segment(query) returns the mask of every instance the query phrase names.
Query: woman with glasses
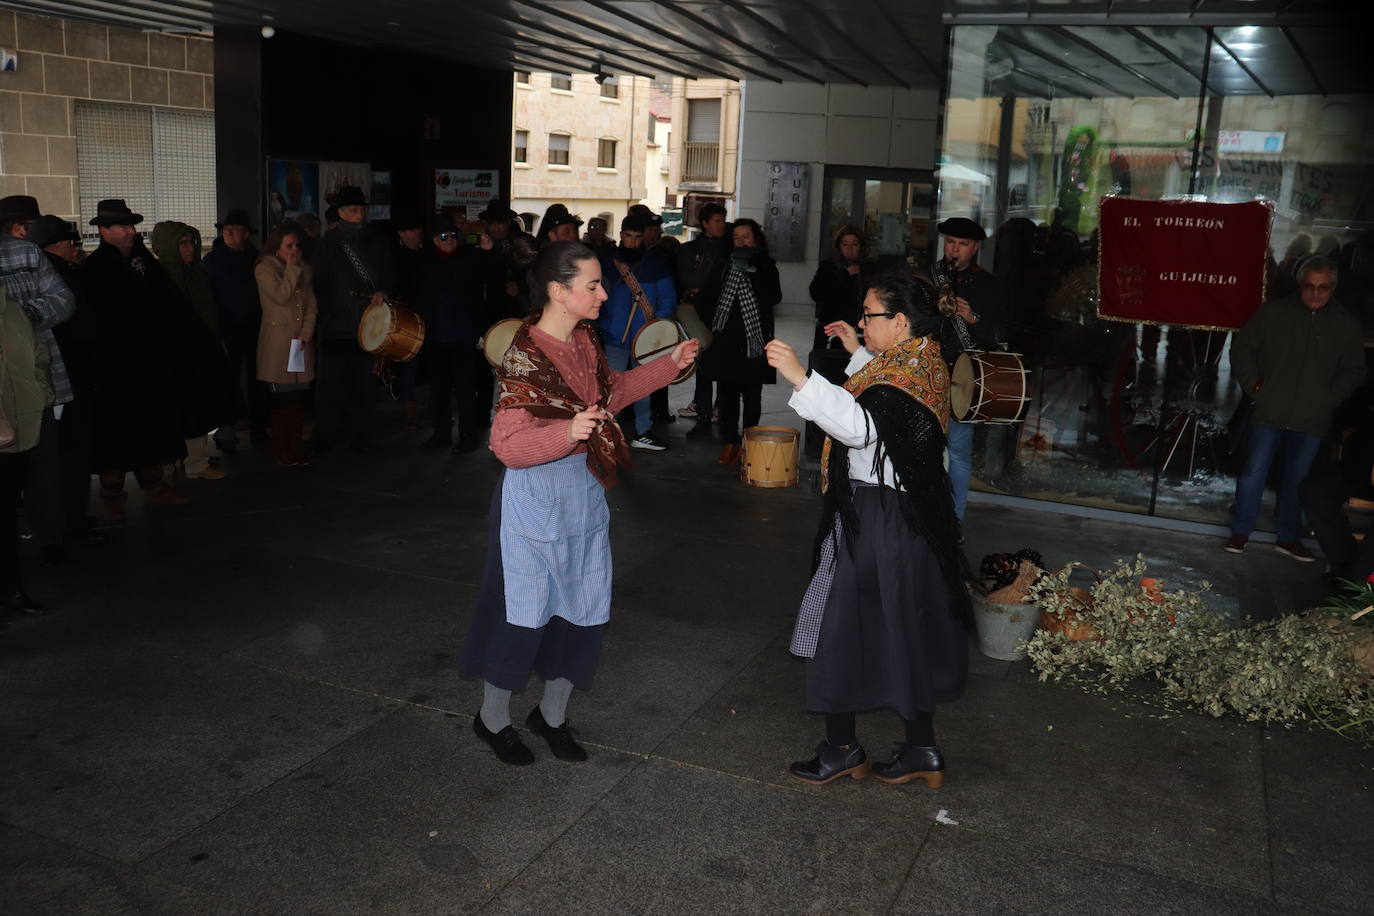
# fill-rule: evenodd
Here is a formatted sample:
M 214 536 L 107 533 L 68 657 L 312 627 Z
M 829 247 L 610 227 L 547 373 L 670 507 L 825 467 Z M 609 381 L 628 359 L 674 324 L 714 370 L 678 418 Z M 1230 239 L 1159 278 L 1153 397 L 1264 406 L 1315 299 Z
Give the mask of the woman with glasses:
M 949 376 L 936 338 L 941 322 L 932 285 L 906 266 L 874 277 L 864 300 L 861 321 L 867 343 L 860 347 L 854 327 L 840 320 L 824 328 L 851 353 L 846 384 L 839 386 L 805 370 L 791 347 L 777 339 L 767 345 L 767 360 L 795 390 L 788 404 L 803 418 L 816 423 L 828 433 L 821 460 L 825 509 L 817 541 L 815 573 L 803 598 L 790 650 L 807 660 L 807 708 L 825 716 L 826 736 L 812 759 L 790 765 L 793 777 L 819 785 L 846 775 L 900 784 L 920 777 L 933 789 L 942 785 L 944 762 L 933 736 L 933 715 L 937 703 L 954 700 L 962 693 L 966 678 L 969 605 L 958 547 L 959 527 L 943 462 L 949 407 Z M 857 711 L 892 709 L 905 721 L 905 742 L 893 759 L 872 766 L 855 733 Z

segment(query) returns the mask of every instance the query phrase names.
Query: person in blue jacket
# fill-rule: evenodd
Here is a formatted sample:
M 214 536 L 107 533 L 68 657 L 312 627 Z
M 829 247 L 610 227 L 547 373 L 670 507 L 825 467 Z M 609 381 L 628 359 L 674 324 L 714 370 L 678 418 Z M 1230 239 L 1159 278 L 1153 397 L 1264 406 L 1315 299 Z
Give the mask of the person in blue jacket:
M 635 335 L 650 319 L 646 312 L 657 318 L 669 318 L 676 312 L 677 298 L 671 267 L 656 254 L 642 247 L 643 232 L 651 219 L 642 213 L 631 213 L 622 220 L 619 244 L 601 257 L 602 281 L 608 297 L 601 310 L 599 329 L 607 359 L 612 369 L 623 372 L 637 364 L 633 359 L 631 348 Z M 661 452 L 667 447 L 652 435 L 650 401 L 647 397 L 633 404 L 635 429 L 628 437 L 632 448 Z

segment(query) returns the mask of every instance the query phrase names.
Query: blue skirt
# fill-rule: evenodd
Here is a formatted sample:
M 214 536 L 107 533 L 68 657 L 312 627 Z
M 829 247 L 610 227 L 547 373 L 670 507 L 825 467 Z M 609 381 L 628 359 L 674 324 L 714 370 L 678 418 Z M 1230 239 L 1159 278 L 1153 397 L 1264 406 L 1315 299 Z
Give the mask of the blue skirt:
M 579 626 L 560 616 L 551 616 L 543 627 L 514 626 L 507 618 L 506 583 L 501 544 L 503 491 L 506 483 L 504 474 L 493 495 L 489 517 L 488 551 L 471 623 L 460 653 L 459 673 L 464 678 L 479 678 L 503 689 L 519 691 L 525 688 L 532 673 L 544 680 L 566 678 L 579 688 L 591 687 L 603 643 L 604 624 Z

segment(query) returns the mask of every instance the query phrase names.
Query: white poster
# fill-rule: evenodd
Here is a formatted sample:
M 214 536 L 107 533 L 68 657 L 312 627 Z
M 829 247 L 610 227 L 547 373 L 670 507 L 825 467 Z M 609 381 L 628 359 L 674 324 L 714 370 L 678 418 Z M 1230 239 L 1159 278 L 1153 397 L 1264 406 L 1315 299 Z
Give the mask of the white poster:
M 470 217 L 475 217 L 487 204 L 490 200 L 501 196 L 499 187 L 500 169 L 435 169 L 435 208 L 437 212 L 448 207 L 465 206 Z

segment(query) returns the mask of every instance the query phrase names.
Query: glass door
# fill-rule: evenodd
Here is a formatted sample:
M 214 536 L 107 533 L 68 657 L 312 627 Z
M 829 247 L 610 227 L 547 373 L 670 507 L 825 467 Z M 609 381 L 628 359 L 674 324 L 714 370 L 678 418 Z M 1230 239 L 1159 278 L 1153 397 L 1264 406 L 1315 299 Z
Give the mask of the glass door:
M 832 254 L 835 234 L 846 225 L 856 227 L 864 234 L 869 257 L 882 265 L 899 262 L 911 263 L 923 270 L 929 270 L 935 234 L 932 219 L 935 187 L 933 172 L 926 170 L 876 169 L 844 166 L 826 166 L 824 183 L 824 207 L 819 257 L 826 258 Z

